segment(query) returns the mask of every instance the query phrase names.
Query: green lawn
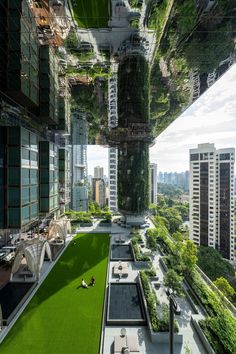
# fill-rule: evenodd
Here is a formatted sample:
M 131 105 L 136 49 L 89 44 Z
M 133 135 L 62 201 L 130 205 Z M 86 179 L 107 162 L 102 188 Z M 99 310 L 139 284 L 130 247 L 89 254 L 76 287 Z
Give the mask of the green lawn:
M 34 354 L 98 354 L 101 330 L 103 304 L 109 245 L 109 236 L 106 234 L 81 234 L 76 237 L 76 246 L 71 243 L 32 299 L 21 316 L 0 346 L 0 350 L 1 354 L 15 354 L 19 353 Z M 86 289 L 80 287 L 82 276 L 88 284 L 93 275 L 96 279 L 96 283 L 94 287 L 90 287 Z
M 87 28 L 91 28 L 108 27 L 109 14 L 110 0 L 74 0 L 70 3 L 77 3 L 77 5 L 73 5 L 74 16 L 77 22 L 79 27 Z

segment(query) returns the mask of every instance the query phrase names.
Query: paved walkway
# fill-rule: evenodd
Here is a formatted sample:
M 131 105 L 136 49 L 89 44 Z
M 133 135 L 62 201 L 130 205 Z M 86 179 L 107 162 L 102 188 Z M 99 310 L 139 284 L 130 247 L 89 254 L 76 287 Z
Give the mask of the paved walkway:
M 77 30 L 78 38 L 82 41 L 90 42 L 94 48 L 95 59 L 91 60 L 91 65 L 97 61 L 104 62 L 104 58 L 101 54 L 99 50 L 99 46 L 105 44 L 110 46 L 113 54 L 117 52 L 121 44 L 126 40 L 130 38 L 131 34 L 138 33 L 140 37 L 146 38 L 150 45 L 145 55 L 146 59 L 150 62 L 154 54 L 156 38 L 155 31 L 150 30 L 143 26 L 143 21 L 145 14 L 146 9 L 146 5 L 145 0 L 141 9 L 135 9 L 130 7 L 128 0 L 123 0 L 122 2 L 125 3 L 125 7 L 116 5 L 121 2 L 119 0 L 112 0 L 112 14 L 111 19 L 108 24 L 109 28 L 88 29 L 80 28 L 76 25 L 75 21 L 73 21 Z M 140 22 L 139 29 L 132 28 L 129 24 L 129 17 L 132 12 L 140 12 Z
M 183 345 L 175 345 L 175 354 L 185 354 L 187 347 L 191 349 L 193 354 L 207 354 L 202 344 L 190 323 L 191 316 L 193 313 L 192 309 L 185 296 L 184 298 L 178 298 L 177 301 L 181 310 L 181 315 L 175 316 L 180 328 L 180 333 L 182 333 L 184 337 Z M 127 335 L 133 335 L 137 336 L 140 348 L 140 354 L 169 354 L 169 348 L 168 344 L 153 344 L 150 339 L 147 326 L 131 326 L 126 327 Z M 110 354 L 114 353 L 114 336 L 119 335 L 123 326 L 105 326 L 104 339 L 103 354 Z M 162 284 L 164 273 L 159 263 L 161 256 L 159 252 L 156 252 L 154 256 L 153 264 L 156 270 L 162 286 L 157 290 L 155 289 L 159 300 L 161 304 L 165 303 L 169 303 L 164 287 Z M 113 267 L 116 262 L 111 261 L 109 271 L 108 282 L 120 281 L 126 282 L 135 281 L 138 274 L 138 269 L 135 267 L 134 262 L 128 262 L 129 272 L 128 277 L 124 277 L 120 280 L 113 275 Z M 113 235 L 111 239 L 111 244 L 115 243 L 116 232 L 120 232 L 125 236 L 126 240 L 125 244 L 130 243 L 130 235 L 129 237 L 130 230 L 125 229 L 115 224 L 113 224 L 111 231 Z M 144 235 L 146 230 L 140 230 L 140 233 L 145 241 L 145 237 Z M 151 221 L 149 221 L 150 227 L 154 227 Z

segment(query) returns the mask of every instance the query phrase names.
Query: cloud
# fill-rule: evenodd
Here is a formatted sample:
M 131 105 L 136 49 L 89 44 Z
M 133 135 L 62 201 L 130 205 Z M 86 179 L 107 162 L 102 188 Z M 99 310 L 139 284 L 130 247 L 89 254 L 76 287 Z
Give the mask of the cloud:
M 104 168 L 104 173 L 107 177 L 108 175 L 108 148 L 106 147 L 95 145 L 88 145 L 87 150 L 88 173 L 88 175 L 93 175 L 94 173 L 94 167 L 96 166 L 100 166 Z
M 155 146 L 150 149 L 150 153 L 151 161 L 159 164 L 159 170 L 166 171 L 181 171 L 188 168 L 188 152 L 190 148 L 196 147 L 199 143 L 210 142 L 215 143 L 216 148 L 236 147 L 236 94 L 235 90 L 236 84 L 236 64 L 229 69 L 227 73 L 210 88 L 187 110 L 160 135 L 156 140 Z

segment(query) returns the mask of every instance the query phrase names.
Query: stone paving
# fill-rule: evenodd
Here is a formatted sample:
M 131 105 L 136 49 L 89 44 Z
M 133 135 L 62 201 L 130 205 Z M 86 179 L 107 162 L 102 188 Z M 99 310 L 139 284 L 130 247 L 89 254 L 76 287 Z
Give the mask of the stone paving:
M 183 334 L 184 338 L 182 346 L 179 344 L 175 345 L 174 354 L 183 354 L 187 353 L 187 348 L 191 349 L 191 354 L 207 354 L 198 336 L 192 327 L 190 320 L 191 316 L 193 313 L 192 309 L 185 297 L 176 299 L 181 310 L 181 315 L 175 316 L 180 328 L 179 332 Z M 140 353 L 145 354 L 169 354 L 169 344 L 155 344 L 151 342 L 147 326 L 130 326 L 126 327 L 127 335 L 133 335 L 137 336 L 140 348 Z M 114 352 L 114 336 L 119 335 L 122 327 L 125 326 L 105 326 L 104 337 L 103 354 L 109 354 Z M 109 271 L 108 282 L 120 281 L 125 282 L 135 281 L 138 274 L 138 269 L 135 267 L 134 262 L 128 262 L 129 272 L 128 277 L 122 277 L 121 280 L 113 275 L 113 269 L 115 262 L 111 261 L 110 264 Z M 120 226 L 113 224 L 111 230 L 112 234 L 111 239 L 111 244 L 115 243 L 115 240 L 117 233 L 122 233 L 126 239 L 125 244 L 130 242 L 129 230 L 120 227 Z M 157 252 L 154 256 L 153 263 L 160 281 L 162 283 L 164 274 L 159 262 L 161 255 Z M 155 291 L 161 304 L 165 303 L 169 303 L 167 295 L 166 295 L 164 286 L 161 283 L 161 287 Z M 145 241 L 145 235 L 144 237 L 145 230 L 139 230 L 143 238 Z M 150 227 L 154 227 L 150 220 Z

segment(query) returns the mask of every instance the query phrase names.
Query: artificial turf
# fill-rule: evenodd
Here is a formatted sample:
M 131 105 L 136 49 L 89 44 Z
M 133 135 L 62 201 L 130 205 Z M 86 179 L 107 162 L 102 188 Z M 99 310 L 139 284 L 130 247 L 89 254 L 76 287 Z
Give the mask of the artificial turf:
M 86 28 L 91 28 L 108 27 L 109 14 L 110 0 L 72 0 L 74 16 L 79 27 Z
M 109 236 L 106 234 L 83 234 L 75 236 L 75 246 L 72 241 L 45 280 L 3 342 L 0 346 L 0 354 L 16 354 L 20 353 L 35 354 L 98 354 L 102 321 L 102 315 L 109 247 Z M 82 277 L 88 284 L 93 275 L 97 281 L 94 287 L 90 286 L 88 290 L 80 287 Z

